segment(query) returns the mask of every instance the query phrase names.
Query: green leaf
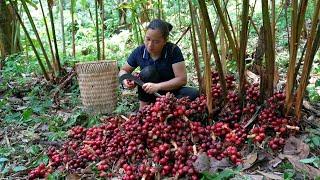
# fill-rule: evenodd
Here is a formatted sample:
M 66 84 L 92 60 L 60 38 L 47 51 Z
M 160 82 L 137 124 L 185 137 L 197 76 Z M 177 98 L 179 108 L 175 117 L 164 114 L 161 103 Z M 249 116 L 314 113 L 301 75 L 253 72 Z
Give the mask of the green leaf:
M 314 145 L 316 146 L 320 146 L 320 137 L 318 136 L 313 136 L 311 139 Z
M 33 112 L 31 108 L 27 108 L 27 109 L 23 111 L 22 116 L 24 120 L 28 120 L 31 116 Z
M 6 158 L 1 157 L 0 159 L 0 163 L 2 163 L 8 161 L 8 159 Z
M 316 159 L 317 161 L 317 157 L 313 157 L 313 158 L 302 159 L 299 161 L 306 164 L 313 163 Z
M 287 180 L 288 178 L 288 180 L 293 178 L 295 174 L 293 174 L 295 173 L 291 171 L 287 171 L 285 172 L 284 173 L 284 179 Z
M 5 121 L 9 123 L 14 122 L 19 122 L 20 120 L 21 113 L 20 112 L 16 112 L 18 113 L 7 114 L 4 118 Z
M 15 152 L 15 149 L 12 147 L 2 147 L 4 148 L 0 148 L 0 153 L 2 156 L 6 156 L 7 157 L 11 155 L 11 154 Z
M 1 174 L 7 174 L 9 172 L 10 168 L 8 167 L 4 168 L 1 172 Z
M 35 155 L 39 154 L 40 150 L 40 147 L 37 145 L 33 145 L 27 149 L 27 152 L 33 154 L 31 155 Z
M 17 172 L 22 171 L 28 169 L 24 166 L 15 166 L 13 169 L 14 172 Z
M 319 87 L 320 85 L 320 79 L 317 79 L 315 83 L 315 87 Z
M 48 175 L 46 178 L 48 180 L 55 180 L 64 179 L 63 176 L 60 171 L 57 171 L 53 172 L 54 173 Z
M 47 155 L 43 155 L 38 158 L 33 162 L 32 163 L 30 167 L 34 167 L 32 168 L 39 166 L 42 162 L 44 164 L 48 164 L 49 160 L 49 157 Z
M 207 180 L 207 179 L 210 180 L 225 180 L 229 179 L 235 175 L 235 171 L 234 171 L 231 169 L 226 169 L 221 172 L 212 174 L 208 172 L 204 172 L 202 173 L 203 175 L 202 179 Z
M 224 169 L 226 170 L 222 171 L 216 179 L 228 179 L 235 175 L 235 172 L 233 170 L 229 169 Z

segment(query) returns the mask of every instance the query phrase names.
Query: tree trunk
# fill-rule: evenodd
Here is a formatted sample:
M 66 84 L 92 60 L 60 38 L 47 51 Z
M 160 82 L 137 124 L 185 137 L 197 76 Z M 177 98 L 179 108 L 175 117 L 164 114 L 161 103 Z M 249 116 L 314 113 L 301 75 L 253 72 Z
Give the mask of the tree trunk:
M 5 1 L 0 1 L 0 56 L 1 54 L 0 63 L 0 71 L 2 68 L 2 61 L 7 55 L 11 54 L 12 45 L 11 38 L 13 34 L 11 25 L 13 21 L 13 15 L 11 9 L 8 5 L 6 5 Z

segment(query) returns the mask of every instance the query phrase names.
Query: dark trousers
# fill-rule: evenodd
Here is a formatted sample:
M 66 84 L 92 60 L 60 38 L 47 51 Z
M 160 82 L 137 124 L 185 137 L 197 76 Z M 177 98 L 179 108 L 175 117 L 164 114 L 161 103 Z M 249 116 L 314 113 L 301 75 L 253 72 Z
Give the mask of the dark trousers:
M 174 90 L 166 91 L 159 91 L 158 93 L 162 95 L 164 95 L 168 92 L 170 92 L 174 94 L 176 98 L 188 97 L 191 100 L 195 100 L 198 96 L 199 98 L 199 92 L 196 88 L 190 87 L 181 87 L 179 88 Z M 146 83 L 147 82 L 159 83 L 160 81 L 160 77 L 158 72 L 154 66 L 148 66 L 141 70 L 140 75 L 141 80 Z M 155 95 L 146 93 L 142 88 L 143 87 L 138 86 L 138 99 L 145 102 L 155 102 L 156 98 L 156 96 Z

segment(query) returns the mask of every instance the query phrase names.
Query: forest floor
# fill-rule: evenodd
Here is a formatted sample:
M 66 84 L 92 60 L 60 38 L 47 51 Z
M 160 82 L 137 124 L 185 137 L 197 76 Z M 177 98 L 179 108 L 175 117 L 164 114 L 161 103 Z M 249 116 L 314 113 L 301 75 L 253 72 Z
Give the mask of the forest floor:
M 68 131 L 73 127 L 80 125 L 84 127 L 91 127 L 96 124 L 101 124 L 106 117 L 105 115 L 89 115 L 83 111 L 79 97 L 79 92 L 78 85 L 75 78 L 65 87 L 56 94 L 56 87 L 51 85 L 41 78 L 31 76 L 29 81 L 22 83 L 16 81 L 12 81 L 4 86 L 0 92 L 1 107 L 0 112 L 1 116 L 0 131 L 0 170 L 2 179 L 27 179 L 29 171 L 42 163 L 48 164 L 50 160 L 46 152 L 50 146 L 61 147 L 68 136 Z M 312 103 L 308 101 L 303 101 L 303 115 L 301 120 L 298 125 L 300 129 L 291 134 L 283 150 L 279 151 L 275 153 L 268 150 L 263 144 L 243 157 L 244 162 L 242 167 L 237 167 L 228 163 L 216 165 L 218 169 L 231 168 L 231 172 L 219 171 L 221 176 L 215 176 L 216 178 L 223 177 L 238 179 L 242 179 L 244 177 L 254 179 L 263 179 L 264 176 L 268 179 L 305 179 L 319 177 L 320 173 L 320 103 Z M 117 113 L 111 116 L 121 115 L 127 116 L 138 107 L 135 101 L 136 95 L 131 92 L 123 92 L 118 103 Z M 66 177 L 78 179 L 81 178 L 94 178 L 94 172 L 77 175 L 71 174 L 65 174 L 60 172 L 60 174 L 51 175 L 50 178 L 58 177 L 62 175 Z

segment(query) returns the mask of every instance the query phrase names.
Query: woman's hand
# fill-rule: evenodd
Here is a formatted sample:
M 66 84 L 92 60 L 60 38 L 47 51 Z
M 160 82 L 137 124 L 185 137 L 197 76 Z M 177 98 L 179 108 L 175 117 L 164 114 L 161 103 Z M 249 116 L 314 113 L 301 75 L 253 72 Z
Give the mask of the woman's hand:
M 144 83 L 142 87 L 144 91 L 150 94 L 152 94 L 160 90 L 159 84 L 153 83 Z
M 135 85 L 134 81 L 126 79 L 124 80 L 123 81 L 123 85 L 128 89 L 132 89 L 136 87 L 136 83 Z

